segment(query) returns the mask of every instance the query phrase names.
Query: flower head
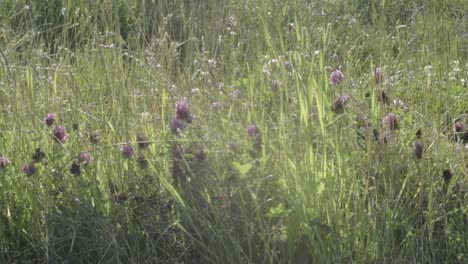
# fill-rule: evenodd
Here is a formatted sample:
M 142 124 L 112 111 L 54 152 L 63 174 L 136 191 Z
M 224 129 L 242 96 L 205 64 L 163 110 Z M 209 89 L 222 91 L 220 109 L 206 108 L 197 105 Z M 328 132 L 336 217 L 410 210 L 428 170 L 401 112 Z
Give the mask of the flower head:
M 44 123 L 48 126 L 50 126 L 48 127 L 52 126 L 55 120 L 55 116 L 56 117 L 54 113 L 49 113 L 44 120 Z
M 390 112 L 382 119 L 382 126 L 385 127 L 389 128 L 390 130 L 394 130 L 398 128 L 398 125 L 397 118 L 394 114 Z
M 332 106 L 332 110 L 336 113 L 340 113 L 344 111 L 344 107 L 345 107 L 349 100 L 349 96 L 345 95 L 342 95 L 338 96 Z
M 247 127 L 247 133 L 249 137 L 255 139 L 255 142 L 254 147 L 259 148 L 261 147 L 262 143 L 262 136 L 260 130 L 256 124 L 254 123 L 253 123 Z
M 6 167 L 10 165 L 10 160 L 7 158 L 9 157 L 3 156 L 0 155 L 0 169 L 6 168 Z
M 121 148 L 121 152 L 124 157 L 129 159 L 130 158 L 134 155 L 134 150 L 132 146 L 130 145 L 125 145 Z
M 169 127 L 173 133 L 179 133 L 185 128 L 185 124 L 180 120 L 176 118 L 174 118 L 171 122 L 169 126 Z
M 33 163 L 30 163 L 22 165 L 22 169 L 23 173 L 24 173 L 29 176 L 30 176 L 36 173 L 37 170 L 34 164 Z
M 89 165 L 93 159 L 90 155 L 90 154 L 86 152 L 82 152 L 77 158 L 77 164 L 80 165 Z
M 192 121 L 193 117 L 188 107 L 188 103 L 186 99 L 184 97 L 183 99 L 177 102 L 176 103 L 176 117 L 177 119 L 185 121 L 189 123 Z
M 253 123 L 247 127 L 247 132 L 249 137 L 252 138 L 253 138 L 260 134 L 260 131 L 258 127 L 255 123 Z
M 53 134 L 55 139 L 58 143 L 63 144 L 67 140 L 68 136 L 68 134 L 66 132 L 64 127 L 62 126 L 58 126 L 54 128 Z
M 343 73 L 338 69 L 337 69 L 331 73 L 329 78 L 330 84 L 334 85 L 338 85 L 339 84 L 343 81 L 344 77 Z
M 36 148 L 34 154 L 32 156 L 33 162 L 39 162 L 45 158 L 46 156 L 46 155 L 41 148 Z
M 459 121 L 460 122 L 456 122 L 454 126 L 455 130 L 455 132 L 460 133 L 463 131 L 465 124 L 463 122 Z
M 71 165 L 70 169 L 70 173 L 76 176 L 79 176 L 81 173 L 81 168 L 80 164 L 76 163 L 78 162 L 73 162 Z

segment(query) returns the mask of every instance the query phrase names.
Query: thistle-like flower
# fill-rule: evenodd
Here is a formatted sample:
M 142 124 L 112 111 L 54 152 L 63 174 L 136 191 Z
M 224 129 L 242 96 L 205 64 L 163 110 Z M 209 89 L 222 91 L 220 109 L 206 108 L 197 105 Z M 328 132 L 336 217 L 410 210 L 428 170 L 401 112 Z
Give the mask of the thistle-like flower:
M 64 127 L 62 126 L 58 126 L 54 128 L 53 134 L 55 139 L 58 143 L 63 144 L 67 140 L 68 136 L 68 134 L 66 132 Z
M 50 113 L 45 117 L 44 122 L 45 124 L 50 127 L 51 126 L 52 126 L 55 120 L 55 116 L 56 117 L 54 113 Z

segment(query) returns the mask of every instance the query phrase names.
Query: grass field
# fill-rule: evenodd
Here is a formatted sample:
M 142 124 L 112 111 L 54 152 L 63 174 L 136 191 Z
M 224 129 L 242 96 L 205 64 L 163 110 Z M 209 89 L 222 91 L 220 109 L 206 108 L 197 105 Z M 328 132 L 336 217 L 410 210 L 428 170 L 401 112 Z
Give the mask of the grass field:
M 2 0 L 0 8 L 0 263 L 468 263 L 468 0 L 408 0 L 319 0 L 263 1 L 245 0 L 207 1 L 92 0 Z

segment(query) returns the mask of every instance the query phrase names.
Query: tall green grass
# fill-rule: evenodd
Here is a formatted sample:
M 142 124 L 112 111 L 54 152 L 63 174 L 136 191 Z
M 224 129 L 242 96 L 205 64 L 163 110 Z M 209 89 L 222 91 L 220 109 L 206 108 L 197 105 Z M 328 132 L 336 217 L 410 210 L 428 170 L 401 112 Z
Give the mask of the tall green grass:
M 463 263 L 468 261 L 467 150 L 462 133 L 455 134 L 455 122 L 468 122 L 467 104 L 468 6 L 464 1 L 312 1 L 129 1 L 4 1 L 0 3 L 1 70 L 0 75 L 0 154 L 11 159 L 11 165 L 0 169 L 0 262 L 11 263 L 109 263 L 443 263 Z M 180 133 L 173 133 L 169 127 L 175 115 L 175 103 L 186 97 L 195 119 Z M 70 138 L 59 145 L 42 119 L 51 111 L 57 115 L 56 125 L 64 125 Z M 78 176 L 71 173 L 70 166 L 83 151 L 95 158 Z M 38 171 L 30 177 L 21 172 L 21 165 L 31 162 L 38 147 L 47 157 L 35 163 Z M 397 115 L 399 128 L 389 135 L 381 120 L 389 111 Z M 342 113 L 336 113 L 330 108 L 340 94 L 351 98 Z M 346 77 L 340 85 L 330 85 L 329 74 L 339 66 Z M 135 156 L 126 160 L 119 149 L 128 143 L 135 148 Z M 423 159 L 414 157 L 413 143 L 423 143 Z M 260 133 L 251 139 L 245 129 L 255 122 Z M 375 83 L 374 68 L 383 70 L 384 83 Z M 151 143 L 148 148 L 139 148 L 138 135 Z

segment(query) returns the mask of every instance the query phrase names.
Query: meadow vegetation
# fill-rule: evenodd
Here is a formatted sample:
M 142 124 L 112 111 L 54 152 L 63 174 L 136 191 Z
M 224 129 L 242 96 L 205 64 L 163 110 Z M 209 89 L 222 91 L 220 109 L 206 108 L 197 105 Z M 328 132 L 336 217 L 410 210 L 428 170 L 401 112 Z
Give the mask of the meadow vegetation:
M 0 263 L 468 263 L 468 2 L 464 0 L 375 0 L 262 1 L 246 0 L 206 1 L 92 0 L 2 0 L 0 10 Z

